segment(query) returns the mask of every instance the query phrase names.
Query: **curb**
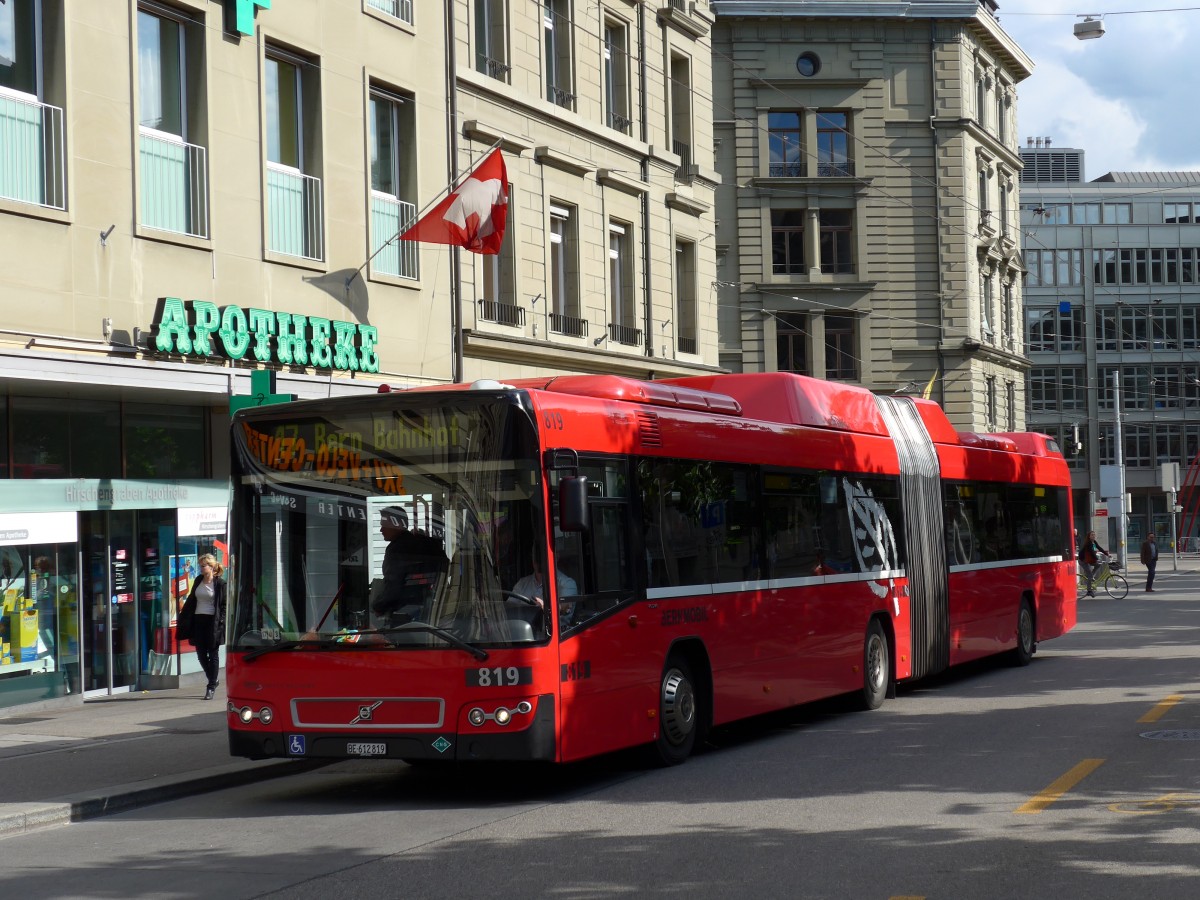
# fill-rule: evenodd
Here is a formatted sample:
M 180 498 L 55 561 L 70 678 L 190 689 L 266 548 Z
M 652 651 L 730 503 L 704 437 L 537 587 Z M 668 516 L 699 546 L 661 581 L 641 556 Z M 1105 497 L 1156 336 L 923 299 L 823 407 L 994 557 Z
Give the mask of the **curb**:
M 236 764 L 204 770 L 199 773 L 165 777 L 115 786 L 101 793 L 93 791 L 64 797 L 52 802 L 0 803 L 0 838 L 123 812 L 146 806 L 226 788 L 304 773 L 327 765 L 334 760 L 291 760 L 255 765 Z

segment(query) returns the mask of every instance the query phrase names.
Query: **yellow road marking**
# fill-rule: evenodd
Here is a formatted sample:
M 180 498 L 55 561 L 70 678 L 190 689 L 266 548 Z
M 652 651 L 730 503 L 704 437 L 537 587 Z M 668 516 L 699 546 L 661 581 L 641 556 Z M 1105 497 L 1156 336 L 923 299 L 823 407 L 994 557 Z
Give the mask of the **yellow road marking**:
M 1085 759 L 1014 811 L 1018 814 L 1036 814 L 1042 812 L 1106 761 L 1102 759 Z
M 895 895 L 897 896 L 890 897 L 889 900 L 926 900 L 925 896 L 913 895 Z
M 1157 814 L 1182 810 L 1186 811 L 1200 808 L 1200 795 L 1176 792 L 1164 795 L 1154 800 L 1135 802 L 1131 803 L 1125 802 L 1112 803 L 1108 807 L 1111 811 L 1131 814 L 1144 815 Z
M 1175 705 L 1184 699 L 1182 695 L 1171 695 L 1166 698 L 1157 704 L 1137 721 L 1139 723 L 1151 723 L 1156 722 L 1164 715 Z

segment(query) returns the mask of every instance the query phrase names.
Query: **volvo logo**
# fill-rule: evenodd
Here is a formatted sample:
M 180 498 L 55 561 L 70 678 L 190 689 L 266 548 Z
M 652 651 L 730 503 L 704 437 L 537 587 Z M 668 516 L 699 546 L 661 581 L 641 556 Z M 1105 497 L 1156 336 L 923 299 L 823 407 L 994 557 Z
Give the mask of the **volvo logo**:
M 348 723 L 352 725 L 361 723 L 370 722 L 374 711 L 382 705 L 383 701 L 377 701 L 370 705 L 363 705 L 359 707 L 358 716 Z

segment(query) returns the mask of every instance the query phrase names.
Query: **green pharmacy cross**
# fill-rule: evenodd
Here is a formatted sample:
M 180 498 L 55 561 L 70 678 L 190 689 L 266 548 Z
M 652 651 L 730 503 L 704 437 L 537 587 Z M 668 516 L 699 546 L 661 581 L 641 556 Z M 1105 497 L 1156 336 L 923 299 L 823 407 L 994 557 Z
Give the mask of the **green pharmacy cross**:
M 252 36 L 254 32 L 254 19 L 257 8 L 271 9 L 271 0 L 226 0 L 227 12 L 233 15 L 232 28 L 242 35 Z
M 230 416 L 242 409 L 295 401 L 296 397 L 292 394 L 275 394 L 276 372 L 269 370 L 256 370 L 251 373 L 251 390 L 249 395 L 234 395 L 230 397 Z

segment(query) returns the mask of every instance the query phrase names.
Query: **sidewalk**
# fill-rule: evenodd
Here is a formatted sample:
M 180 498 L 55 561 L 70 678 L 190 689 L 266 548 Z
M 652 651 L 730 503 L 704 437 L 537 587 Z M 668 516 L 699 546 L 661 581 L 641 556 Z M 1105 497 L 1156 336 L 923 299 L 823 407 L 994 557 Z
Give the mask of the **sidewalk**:
M 4 774 L 4 788 L 0 795 L 0 838 L 52 825 L 59 825 L 185 796 L 304 771 L 320 763 L 304 761 L 234 759 L 227 750 L 224 687 L 213 700 L 203 702 L 204 686 L 202 678 L 196 685 L 173 690 L 124 694 L 90 700 L 79 707 L 0 714 L 0 769 Z

